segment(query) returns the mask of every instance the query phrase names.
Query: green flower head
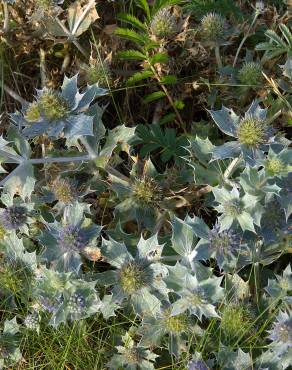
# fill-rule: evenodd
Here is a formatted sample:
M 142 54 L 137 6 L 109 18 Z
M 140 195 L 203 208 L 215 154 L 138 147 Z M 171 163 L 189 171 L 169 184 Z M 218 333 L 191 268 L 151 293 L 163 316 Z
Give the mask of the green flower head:
M 262 69 L 260 64 L 255 62 L 246 62 L 239 71 L 238 74 L 238 78 L 241 83 L 247 85 L 258 85 L 262 78 Z
M 39 101 L 39 107 L 46 119 L 50 121 L 58 120 L 67 116 L 69 107 L 67 102 L 60 94 L 50 90 L 45 90 L 41 95 Z
M 226 25 L 225 19 L 220 15 L 215 13 L 209 13 L 203 17 L 201 21 L 201 26 L 204 38 L 209 41 L 215 42 L 220 40 L 224 38 L 225 31 Z
M 149 29 L 152 35 L 153 35 L 160 39 L 166 39 L 172 37 L 177 31 L 177 21 L 175 15 L 171 13 L 171 11 L 167 8 L 161 8 L 155 15 L 152 20 L 150 24 Z
M 133 185 L 132 188 L 133 197 L 138 204 L 148 206 L 157 206 L 157 202 L 159 202 L 162 198 L 162 190 L 159 185 L 158 185 L 154 179 L 146 177 L 144 177 L 144 178 L 136 180 Z
M 265 121 L 264 121 L 250 117 L 247 117 L 242 120 L 239 124 L 237 131 L 238 139 L 241 144 L 251 147 L 256 147 L 265 142 L 266 136 L 266 126 Z

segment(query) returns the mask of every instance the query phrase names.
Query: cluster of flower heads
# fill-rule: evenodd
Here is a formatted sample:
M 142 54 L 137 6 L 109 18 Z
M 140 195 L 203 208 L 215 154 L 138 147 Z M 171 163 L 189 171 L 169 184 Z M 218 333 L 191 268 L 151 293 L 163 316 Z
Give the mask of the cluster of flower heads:
M 292 318 L 291 301 L 292 280 L 291 269 L 287 262 L 282 275 L 276 275 L 267 267 L 287 253 L 291 253 L 291 156 L 290 142 L 276 133 L 270 123 L 267 109 L 255 100 L 242 118 L 227 107 L 210 111 L 211 117 L 222 132 L 234 139 L 216 147 L 207 139 L 191 138 L 191 147 L 202 163 L 207 162 L 205 171 L 213 179 L 207 205 L 216 211 L 216 218 L 210 227 L 202 217 L 186 215 L 184 219 L 175 215 L 175 207 L 166 207 L 170 197 L 166 197 L 167 176 L 158 173 L 150 160 L 148 170 L 141 176 L 135 166 L 128 179 L 114 170 L 104 186 L 115 202 L 114 217 L 115 229 L 111 224 L 97 225 L 94 207 L 90 207 L 84 193 L 76 190 L 76 184 L 68 178 L 66 172 L 41 190 L 42 198 L 38 198 L 40 185 L 27 191 L 27 180 L 22 186 L 5 183 L 1 201 L 5 205 L 0 212 L 1 257 L 5 262 L 5 278 L 0 278 L 0 297 L 16 308 L 20 291 L 22 303 L 28 307 L 27 314 L 20 318 L 5 322 L 0 338 L 0 365 L 10 366 L 10 362 L 20 360 L 19 333 L 39 329 L 42 321 L 47 320 L 53 326 L 98 315 L 107 321 L 123 310 L 135 316 L 135 328 L 130 328 L 118 341 L 106 366 L 110 369 L 155 369 L 163 349 L 167 349 L 171 360 L 183 363 L 188 370 L 225 369 L 285 370 L 292 366 Z M 51 139 L 86 139 L 80 142 L 88 151 L 83 169 L 89 172 L 93 168 L 86 164 L 91 159 L 98 160 L 99 147 L 91 158 L 96 132 L 103 131 L 93 106 L 96 97 L 105 93 L 96 83 L 99 65 L 94 64 L 86 68 L 87 78 L 93 85 L 80 92 L 77 86 L 77 76 L 65 79 L 60 91 L 45 89 L 38 91 L 35 101 L 24 104 L 21 111 L 11 116 L 22 150 L 26 149 L 26 157 L 20 157 L 14 150 L 4 150 L 8 142 L 0 140 L 1 152 L 10 161 L 14 158 L 22 171 L 25 161 L 32 165 L 35 159 L 30 160 L 29 142 L 25 139 L 47 134 Z M 148 27 L 155 39 L 169 39 L 177 32 L 177 20 L 170 8 L 163 8 L 154 15 Z M 227 22 L 219 15 L 211 12 L 201 20 L 202 35 L 216 47 L 224 42 Z M 261 75 L 261 66 L 255 62 L 246 62 L 239 71 L 237 78 L 242 83 L 257 83 Z M 111 154 L 118 145 L 131 151 L 130 140 L 122 141 L 132 131 L 124 126 L 113 150 L 113 137 L 103 153 Z M 7 265 L 20 266 L 31 289 L 21 291 L 22 280 L 8 269 Z M 190 180 L 200 185 L 200 168 L 197 162 L 183 173 L 191 173 Z M 160 233 L 160 223 L 166 221 L 160 211 L 164 206 L 168 211 L 167 227 Z M 135 229 L 133 235 L 125 233 L 123 226 L 134 220 Z M 94 171 L 93 181 L 87 187 L 97 188 L 96 179 L 102 175 Z M 220 164 L 226 166 L 227 175 L 220 176 Z M 260 269 L 267 273 L 260 282 Z M 49 6 L 53 2 L 43 1 L 42 6 Z M 17 180 L 25 175 L 19 171 Z M 255 345 L 257 350 L 248 352 Z

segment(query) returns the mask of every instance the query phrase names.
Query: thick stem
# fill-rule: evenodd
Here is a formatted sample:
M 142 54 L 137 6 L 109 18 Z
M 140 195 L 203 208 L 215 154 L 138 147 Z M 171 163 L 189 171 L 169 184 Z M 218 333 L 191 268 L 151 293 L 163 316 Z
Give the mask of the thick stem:
M 221 58 L 219 45 L 216 45 L 215 48 L 215 55 L 217 64 L 219 69 L 221 69 L 223 66 Z
M 246 40 L 249 36 L 250 32 L 256 21 L 260 13 L 257 11 L 256 11 L 252 22 L 249 27 L 247 32 L 244 37 L 243 37 L 241 42 L 238 48 L 234 59 L 233 66 L 234 68 L 235 66 L 240 52 Z

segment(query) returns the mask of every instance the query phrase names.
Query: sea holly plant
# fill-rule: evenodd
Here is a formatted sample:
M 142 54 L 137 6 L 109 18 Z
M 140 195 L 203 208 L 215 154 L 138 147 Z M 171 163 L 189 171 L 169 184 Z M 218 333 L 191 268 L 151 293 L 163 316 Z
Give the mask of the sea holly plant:
M 46 223 L 47 230 L 43 231 L 39 238 L 41 243 L 45 249 L 42 255 L 43 260 L 57 270 L 66 272 L 73 271 L 78 272 L 82 263 L 81 255 L 86 256 L 92 254 L 94 249 L 99 250 L 96 244 L 96 240 L 99 235 L 102 228 L 96 225 L 88 218 L 84 217 L 84 211 L 90 212 L 81 203 L 77 203 L 67 206 L 64 210 L 63 217 L 61 222 L 56 221 L 53 223 Z
M 254 101 L 250 106 L 243 118 L 236 115 L 234 111 L 223 106 L 221 110 L 216 111 L 212 110 L 209 111 L 214 121 L 221 131 L 227 135 L 237 139 L 236 141 L 229 141 L 222 145 L 214 148 L 213 153 L 213 159 L 235 158 L 240 156 L 251 166 L 256 166 L 256 160 L 263 158 L 263 152 L 267 147 L 267 146 L 275 141 L 273 130 L 267 118 L 267 108 L 261 108 L 258 101 Z
M 36 282 L 33 293 L 33 299 L 34 299 L 32 308 L 37 312 L 43 312 L 50 315 L 50 324 L 55 327 L 69 320 L 79 320 L 93 315 L 101 309 L 102 304 L 95 288 L 96 284 L 96 281 L 86 281 L 72 273 L 60 273 L 56 271 L 43 268 L 40 270 L 36 271 Z
M 157 236 L 155 235 L 146 240 L 142 236 L 138 244 L 135 258 L 127 249 L 125 244 L 117 242 L 110 238 L 109 240 L 103 239 L 101 250 L 102 254 L 107 262 L 112 265 L 115 269 L 98 274 L 97 278 L 100 283 L 108 286 L 112 286 L 113 300 L 121 305 L 126 301 L 130 303 L 138 314 L 147 313 L 151 315 L 155 315 L 159 312 L 162 301 L 168 301 L 168 290 L 164 279 L 167 275 L 168 271 L 166 267 L 158 261 L 164 247 L 158 243 Z
M 155 359 L 159 356 L 152 352 L 148 349 L 140 344 L 136 344 L 128 332 L 122 337 L 123 345 L 116 346 L 118 353 L 114 354 L 112 358 L 108 364 L 107 363 L 108 368 L 114 370 L 121 366 L 125 369 L 131 370 L 135 370 L 138 368 L 142 370 L 151 370 L 155 369 L 154 366 Z
M 77 84 L 77 80 L 78 74 L 70 78 L 65 77 L 60 91 L 56 91 L 46 88 L 37 91 L 36 99 L 33 102 L 24 104 L 21 111 L 11 115 L 12 120 L 26 137 L 33 137 L 46 134 L 50 137 L 55 138 L 64 137 L 68 139 L 80 136 L 93 136 L 93 121 L 94 117 L 90 114 L 86 114 L 90 105 L 97 96 L 104 95 L 107 91 L 94 85 L 87 87 L 84 92 L 80 93 Z
M 2 369 L 7 368 L 19 361 L 22 357 L 19 347 L 20 341 L 20 336 L 19 334 L 20 328 L 16 320 L 16 317 L 10 320 L 6 320 L 4 323 L 4 327 L 0 333 L 0 368 Z

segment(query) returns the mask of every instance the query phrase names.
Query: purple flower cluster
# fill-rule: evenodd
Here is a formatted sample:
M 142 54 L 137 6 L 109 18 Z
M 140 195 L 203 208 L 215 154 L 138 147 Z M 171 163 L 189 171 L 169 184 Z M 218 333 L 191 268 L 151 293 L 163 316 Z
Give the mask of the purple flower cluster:
M 285 349 L 292 348 L 292 316 L 287 314 L 286 312 L 280 312 L 275 323 L 274 324 L 272 329 L 270 332 L 269 339 L 271 339 L 274 345 L 280 345 L 283 350 Z
M 214 228 L 209 232 L 209 240 L 211 249 L 215 251 L 217 258 L 224 258 L 224 257 L 237 254 L 240 248 L 241 238 L 239 234 L 231 230 L 227 231 L 227 230 L 220 232 L 220 228 L 219 224 L 215 224 Z
M 189 370 L 209 370 L 209 369 L 205 363 L 204 361 L 200 360 L 192 360 L 188 363 L 187 368 Z
M 66 251 L 74 251 L 78 252 L 86 247 L 88 240 L 83 230 L 76 226 L 68 225 L 63 228 L 60 232 L 58 239 L 58 243 L 61 248 Z
M 11 230 L 15 230 L 19 228 L 25 224 L 27 220 L 27 209 L 23 206 L 12 206 L 3 210 L 3 212 L 1 216 L 1 220 L 2 224 L 6 229 Z
M 43 310 L 45 310 L 49 312 L 50 313 L 52 313 L 57 310 L 59 306 L 63 303 L 63 297 L 61 293 L 60 295 L 52 297 L 53 296 L 45 296 L 43 295 L 39 296 L 39 302 Z
M 68 309 L 74 314 L 81 314 L 84 309 L 86 305 L 85 300 L 82 294 L 78 293 L 75 293 L 70 296 L 70 297 L 67 304 Z

